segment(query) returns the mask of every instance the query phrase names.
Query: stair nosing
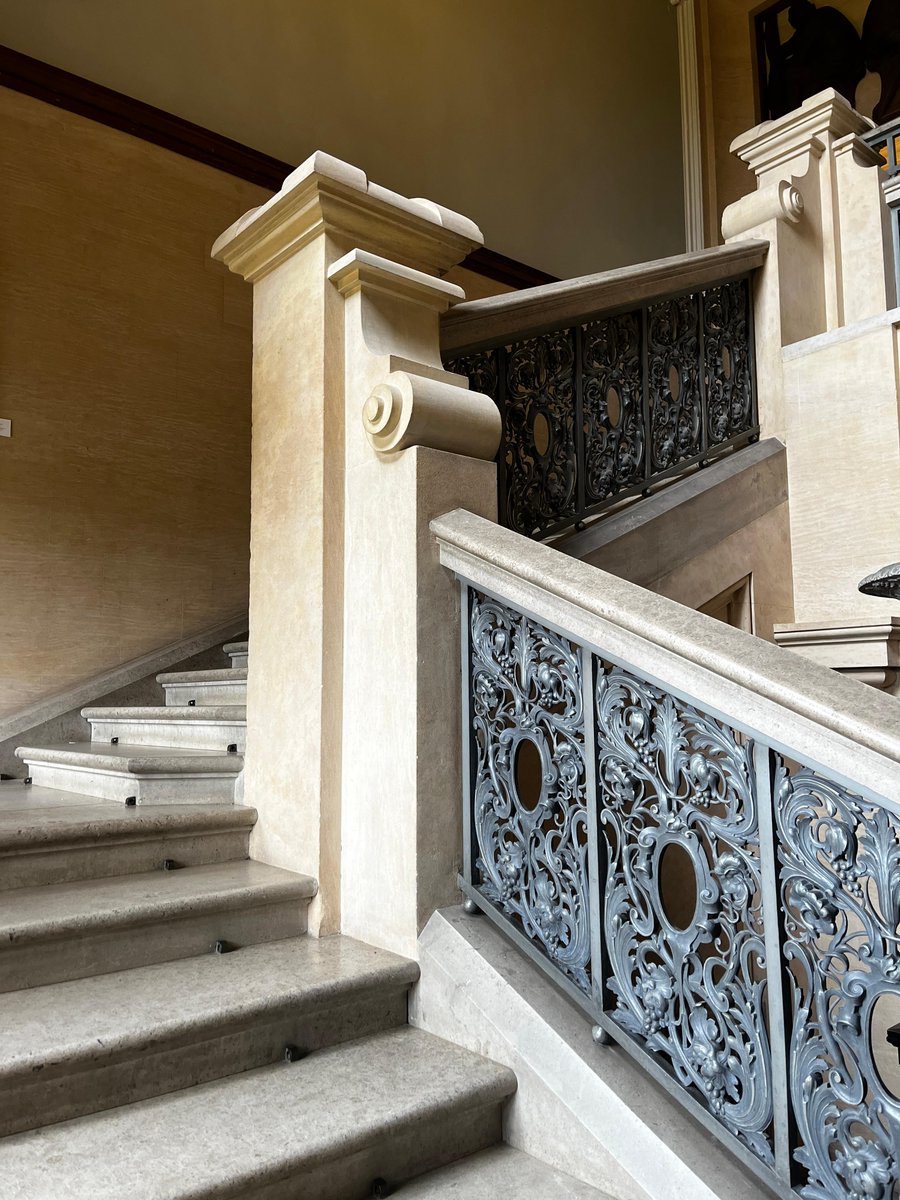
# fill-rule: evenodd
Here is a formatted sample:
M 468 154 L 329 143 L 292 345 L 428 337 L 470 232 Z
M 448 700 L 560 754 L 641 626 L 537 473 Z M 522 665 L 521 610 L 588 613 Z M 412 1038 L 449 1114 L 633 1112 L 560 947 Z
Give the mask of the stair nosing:
M 63 915 L 32 918 L 18 924 L 4 919 L 0 905 L 0 953 L 13 953 L 20 947 L 53 941 L 74 931 L 86 935 L 152 924 L 163 916 L 173 920 L 212 913 L 263 907 L 272 904 L 312 899 L 318 890 L 316 880 L 296 873 L 292 878 L 220 887 L 207 892 L 170 897 L 156 895 L 152 899 L 144 898 L 123 910 L 121 903 L 94 912 L 70 911 Z M 3 903 L 7 908 L 24 893 L 46 893 L 51 889 L 86 892 L 90 886 L 110 887 L 115 881 L 134 880 L 136 886 L 153 876 L 161 881 L 177 875 L 186 880 L 189 872 L 223 871 L 235 866 L 235 862 L 181 868 L 178 872 L 152 871 L 93 880 L 80 880 L 69 883 L 37 885 L 27 888 L 11 889 L 3 894 Z M 235 860 L 239 863 L 252 860 Z
M 85 842 L 95 842 L 98 837 L 111 844 L 120 845 L 154 838 L 211 836 L 233 830 L 252 829 L 259 817 L 254 807 L 238 805 L 145 805 L 127 809 L 117 802 L 111 801 L 104 805 L 88 804 L 77 806 L 30 810 L 26 808 L 10 810 L 18 817 L 16 829 L 11 821 L 8 829 L 4 829 L 4 815 L 0 812 L 0 855 L 7 856 L 14 851 L 27 853 L 74 848 Z M 60 819 L 43 824 L 37 818 L 43 813 L 66 813 L 90 808 L 95 815 L 83 821 Z M 109 816 L 101 815 L 101 809 L 109 809 Z
M 37 1071 L 44 1080 L 117 1065 L 139 1050 L 142 1056 L 161 1053 L 185 1044 L 201 1043 L 252 1025 L 269 1024 L 291 1014 L 307 1016 L 339 1008 L 369 994 L 375 997 L 409 989 L 419 978 L 418 963 L 389 954 L 389 962 L 341 981 L 337 986 L 325 977 L 312 985 L 298 981 L 277 991 L 265 990 L 248 1002 L 235 1001 L 230 1008 L 231 993 L 227 989 L 227 980 L 222 981 L 220 1006 L 184 1018 L 182 1009 L 173 1010 L 160 1018 L 151 1012 L 147 1026 L 118 1035 L 103 1028 L 103 1039 L 93 1036 L 68 1045 L 50 1044 L 45 1052 L 46 1062 L 37 1054 L 22 1055 L 19 1059 L 0 1061 L 0 1083 L 9 1085 L 33 1080 Z M 142 979 L 183 967 L 188 959 L 131 968 L 95 978 L 108 981 L 129 978 L 139 998 Z M 65 1008 L 73 993 L 95 981 L 91 977 L 49 984 L 33 990 L 53 989 L 61 1006 Z M 237 960 L 241 950 L 221 961 L 227 968 Z M 265 943 L 265 949 L 271 951 L 284 943 Z M 98 1042 L 102 1046 L 103 1058 L 97 1058 Z M 14 992 L 5 994 L 12 998 L 25 992 Z
M 185 1089 L 6 1138 L 3 1147 L 13 1168 L 32 1169 L 48 1155 L 60 1163 L 66 1139 L 87 1130 L 87 1147 L 79 1150 L 81 1162 L 106 1146 L 127 1147 L 128 1163 L 140 1173 L 146 1160 L 159 1161 L 163 1139 L 171 1139 L 174 1128 L 190 1133 L 191 1122 L 185 1111 L 232 1115 L 216 1126 L 218 1145 L 237 1133 L 228 1126 L 240 1122 L 241 1136 L 234 1155 L 216 1156 L 217 1141 L 210 1136 L 201 1143 L 206 1162 L 214 1164 L 192 1180 L 195 1195 L 209 1198 L 225 1185 L 228 1195 L 241 1195 L 244 1188 L 260 1188 L 337 1163 L 392 1136 L 411 1137 L 424 1125 L 464 1113 L 475 1114 L 497 1108 L 515 1092 L 516 1080 L 512 1070 L 409 1026 L 403 1026 L 315 1052 L 293 1066 L 266 1066 Z M 338 1056 L 344 1056 L 343 1073 L 380 1066 L 378 1052 L 402 1064 L 408 1087 L 393 1093 L 401 1101 L 392 1108 L 368 1105 L 362 1117 L 360 1101 L 354 1096 L 332 1123 L 295 1131 L 290 1138 L 271 1136 L 270 1112 L 275 1106 L 296 1115 L 297 1105 L 277 1094 L 281 1077 L 291 1083 L 295 1092 L 311 1091 Z M 435 1050 L 439 1043 L 456 1062 L 430 1063 L 431 1075 L 419 1074 L 411 1088 L 409 1065 L 418 1048 L 432 1046 L 432 1058 L 444 1052 Z M 74 1179 L 69 1156 L 67 1181 L 80 1187 L 74 1196 L 88 1197 L 81 1184 L 96 1186 L 83 1175 Z M 428 1079 L 439 1078 L 445 1090 L 428 1091 Z M 359 1059 L 360 1048 L 375 1045 L 374 1057 Z M 182 1172 L 190 1165 L 182 1158 L 168 1169 Z M 138 1127 L 144 1132 L 140 1140 L 129 1138 L 130 1128 Z M 319 1101 L 331 1099 L 326 1088 L 314 1092 Z M 18 1150 L 23 1151 L 26 1162 L 13 1160 Z M 189 1138 L 179 1144 L 193 1147 L 198 1140 Z M 112 1191 L 90 1193 L 111 1198 Z M 150 1200 L 147 1191 L 138 1200 Z
M 208 671 L 164 672 L 156 676 L 156 682 L 166 686 L 182 685 L 186 686 L 192 684 L 197 685 L 223 683 L 239 683 L 246 682 L 248 669 L 243 668 L 229 668 L 213 669 Z
M 61 747 L 37 747 L 19 746 L 14 753 L 19 760 L 34 765 L 48 765 L 71 770 L 86 769 L 107 775 L 143 775 L 159 777 L 238 775 L 243 768 L 243 755 L 198 749 L 157 746 L 124 746 L 116 756 L 99 749 L 101 742 L 75 743 L 80 749 L 68 749 Z

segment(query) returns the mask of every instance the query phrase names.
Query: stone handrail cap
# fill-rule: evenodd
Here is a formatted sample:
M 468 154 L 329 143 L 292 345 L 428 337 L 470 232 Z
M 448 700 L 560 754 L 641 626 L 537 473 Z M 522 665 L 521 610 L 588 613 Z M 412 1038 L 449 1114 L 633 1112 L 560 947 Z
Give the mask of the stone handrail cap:
M 896 699 L 670 600 L 459 508 L 431 521 L 444 565 L 486 590 L 517 603 L 542 620 L 656 678 L 693 695 L 697 701 L 749 726 L 766 739 L 809 755 L 827 768 L 847 774 L 896 804 L 900 783 L 900 729 Z

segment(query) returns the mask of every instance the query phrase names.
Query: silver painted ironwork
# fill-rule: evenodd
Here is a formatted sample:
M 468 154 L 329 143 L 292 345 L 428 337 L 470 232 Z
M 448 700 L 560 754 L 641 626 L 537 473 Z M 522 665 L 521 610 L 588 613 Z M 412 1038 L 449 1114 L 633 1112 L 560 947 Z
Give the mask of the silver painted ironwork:
M 473 594 L 471 606 L 471 670 L 474 779 L 472 819 L 475 851 L 474 875 L 480 894 L 520 928 L 582 991 L 591 991 L 584 735 L 580 651 L 570 642 L 485 596 Z M 530 748 L 539 777 L 524 781 L 526 747 Z
M 749 277 L 744 276 L 710 288 L 661 298 L 629 311 L 603 313 L 570 327 L 552 329 L 525 339 L 486 348 L 448 362 L 449 369 L 468 377 L 471 387 L 494 398 L 503 416 L 503 435 L 497 461 L 500 521 L 528 536 L 542 536 L 570 525 L 714 455 L 758 437 L 754 382 L 752 318 Z
M 734 730 L 617 667 L 601 663 L 596 686 L 598 801 L 607 852 L 603 937 L 610 964 L 609 988 L 616 1000 L 610 1016 L 653 1052 L 664 1055 L 681 1085 L 698 1090 L 713 1114 L 765 1162 L 773 1164 L 771 1061 L 766 1016 L 766 967 L 761 894 L 759 831 L 749 746 L 740 743 Z M 666 875 L 667 855 L 677 865 Z M 686 912 L 675 912 L 687 900 Z
M 858 585 L 858 589 L 861 593 L 879 598 L 887 598 L 900 600 L 900 563 L 892 563 L 865 577 Z
M 900 1200 L 900 1100 L 880 1072 L 873 1043 L 872 1013 L 885 996 L 900 1004 L 900 805 L 875 797 L 864 798 L 803 762 L 799 750 L 789 764 L 774 747 L 741 731 L 739 717 L 709 711 L 641 673 L 461 580 L 464 739 L 465 825 L 463 892 L 575 999 L 591 1020 L 596 1043 L 617 1042 L 781 1197 L 805 1200 Z M 526 743 L 538 769 L 534 780 L 522 766 Z
M 782 902 L 786 923 L 786 944 L 793 1015 L 790 1044 L 792 1102 L 800 1143 L 794 1155 L 809 1176 L 799 1192 L 807 1200 L 891 1200 L 900 1181 L 900 1101 L 886 1087 L 874 1058 L 871 1025 L 877 1000 L 890 995 L 900 1006 L 900 820 L 884 806 L 868 801 L 806 768 L 791 774 L 782 763 L 776 776 L 776 811 Z

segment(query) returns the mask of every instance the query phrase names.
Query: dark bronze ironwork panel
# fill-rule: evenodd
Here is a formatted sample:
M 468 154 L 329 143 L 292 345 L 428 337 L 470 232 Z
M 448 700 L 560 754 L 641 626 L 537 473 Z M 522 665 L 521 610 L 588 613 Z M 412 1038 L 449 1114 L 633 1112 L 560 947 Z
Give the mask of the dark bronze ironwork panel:
M 645 472 L 644 452 L 645 448 L 642 404 L 641 323 L 639 313 L 624 313 L 585 325 L 582 331 L 582 371 L 584 438 L 584 484 L 586 505 L 591 506 L 642 480 Z
M 703 376 L 700 349 L 700 297 L 696 294 L 670 299 L 651 306 L 648 311 L 648 363 L 651 433 L 651 474 L 662 473 L 697 456 L 703 449 L 703 426 L 701 384 Z
M 528 536 L 542 536 L 575 524 L 626 497 L 633 496 L 723 450 L 744 444 L 758 436 L 755 407 L 750 280 L 744 277 L 702 291 L 674 296 L 628 311 L 599 315 L 572 328 L 554 329 L 523 341 L 494 347 L 447 363 L 448 368 L 469 377 L 470 386 L 491 396 L 500 407 L 504 431 L 497 460 L 500 522 Z

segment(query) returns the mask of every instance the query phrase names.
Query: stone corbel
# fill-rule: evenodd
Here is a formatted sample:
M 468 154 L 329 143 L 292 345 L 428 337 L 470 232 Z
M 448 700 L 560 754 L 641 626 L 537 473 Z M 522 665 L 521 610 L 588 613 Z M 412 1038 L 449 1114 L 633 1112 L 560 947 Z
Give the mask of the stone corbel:
M 722 217 L 722 234 L 726 241 L 744 234 L 773 219 L 792 224 L 799 223 L 804 207 L 802 194 L 790 180 L 784 179 L 746 195 L 726 208 Z
M 363 424 L 370 443 L 379 453 L 395 452 L 414 446 L 423 446 L 485 460 L 494 459 L 501 439 L 501 417 L 496 404 L 487 396 L 455 383 L 398 371 L 391 373 L 384 382 L 375 387 L 363 407 Z
M 439 351 L 439 317 L 452 304 L 464 298 L 464 292 L 456 285 L 357 248 L 333 264 L 327 275 L 349 306 L 349 338 L 359 338 L 376 370 L 362 405 L 362 423 L 370 445 L 381 454 L 395 453 L 416 445 L 491 461 L 500 443 L 501 429 L 500 411 L 489 397 L 469 390 L 465 378 L 444 370 Z M 349 376 L 348 387 L 357 382 Z

